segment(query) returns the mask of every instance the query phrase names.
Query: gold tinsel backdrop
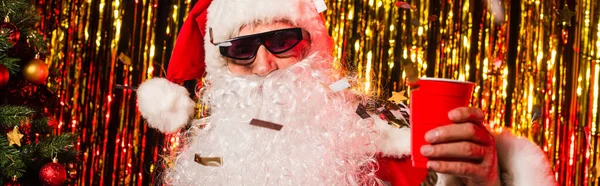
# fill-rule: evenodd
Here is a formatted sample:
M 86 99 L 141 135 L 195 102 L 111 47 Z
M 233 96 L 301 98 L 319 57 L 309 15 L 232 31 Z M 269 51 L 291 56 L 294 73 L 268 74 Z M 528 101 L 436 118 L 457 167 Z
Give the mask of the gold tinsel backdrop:
M 547 154 L 560 185 L 597 185 L 600 172 L 598 133 L 599 127 L 598 99 L 600 68 L 600 4 L 594 0 L 453 0 L 407 1 L 377 0 L 327 0 L 328 10 L 324 13 L 330 32 L 336 43 L 335 54 L 343 65 L 355 68 L 361 77 L 370 81 L 364 82 L 365 92 L 376 92 L 383 95 L 407 89 L 407 69 L 415 69 L 419 76 L 440 77 L 472 81 L 478 83 L 472 105 L 487 111 L 487 123 L 495 130 L 502 130 L 502 126 L 511 127 L 515 133 L 529 138 L 539 144 Z M 77 180 L 78 185 L 147 185 L 155 182 L 163 165 L 159 160 L 178 146 L 180 138 L 165 136 L 147 127 L 136 110 L 135 89 L 143 80 L 156 76 L 163 76 L 178 31 L 194 0 L 35 0 L 43 19 L 39 26 L 51 44 L 46 62 L 60 73 L 60 81 L 47 83 L 60 97 L 61 112 L 57 113 L 61 132 L 78 132 L 80 136 L 76 148 L 82 152 L 80 164 L 70 165 L 70 176 Z M 194 90 L 194 82 L 187 86 Z

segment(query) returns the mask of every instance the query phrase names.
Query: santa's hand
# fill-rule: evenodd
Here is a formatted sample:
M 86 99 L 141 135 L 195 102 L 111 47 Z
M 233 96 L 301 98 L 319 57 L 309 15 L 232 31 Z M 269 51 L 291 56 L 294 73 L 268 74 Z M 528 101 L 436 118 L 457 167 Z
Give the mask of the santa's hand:
M 462 107 L 451 111 L 447 116 L 456 124 L 442 126 L 427 132 L 424 138 L 432 145 L 425 145 L 420 149 L 422 154 L 429 158 L 428 167 L 434 171 L 441 173 L 457 176 L 462 178 L 466 185 L 481 185 L 486 186 L 499 185 L 499 177 L 495 141 L 493 137 L 489 132 L 482 124 L 484 117 L 483 112 L 477 108 Z

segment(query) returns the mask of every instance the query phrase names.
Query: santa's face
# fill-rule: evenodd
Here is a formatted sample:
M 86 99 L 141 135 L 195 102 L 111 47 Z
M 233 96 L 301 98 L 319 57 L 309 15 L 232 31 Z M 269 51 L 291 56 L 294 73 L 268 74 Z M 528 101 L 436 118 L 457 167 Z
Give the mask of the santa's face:
M 205 128 L 194 130 L 186 147 L 178 158 L 175 167 L 167 172 L 167 176 L 174 185 L 347 185 L 363 185 L 372 183 L 373 179 L 361 179 L 357 176 L 373 177 L 374 147 L 375 134 L 372 132 L 370 120 L 362 120 L 355 112 L 357 99 L 343 91 L 334 93 L 326 85 L 336 80 L 331 74 L 331 58 L 328 52 L 311 51 L 308 56 L 285 69 L 276 70 L 265 76 L 253 75 L 236 75 L 229 73 L 209 74 L 205 79 L 209 82 L 203 95 L 204 102 L 210 105 L 211 116 L 201 121 Z M 193 161 L 196 154 L 205 157 L 221 157 L 224 164 L 215 167 L 202 165 Z M 284 126 L 278 130 L 251 125 L 252 118 Z
M 294 26 L 286 21 L 277 21 L 272 23 L 256 24 L 246 25 L 240 28 L 238 35 L 231 40 L 241 39 L 236 43 L 232 43 L 234 44 L 227 49 L 231 52 L 241 56 L 240 58 L 249 58 L 247 59 L 237 59 L 234 57 L 226 57 L 228 62 L 227 66 L 230 72 L 235 75 L 251 75 L 266 76 L 272 72 L 279 69 L 286 69 L 302 60 L 305 56 L 306 52 L 310 47 L 310 38 L 304 38 L 294 30 L 290 30 Z

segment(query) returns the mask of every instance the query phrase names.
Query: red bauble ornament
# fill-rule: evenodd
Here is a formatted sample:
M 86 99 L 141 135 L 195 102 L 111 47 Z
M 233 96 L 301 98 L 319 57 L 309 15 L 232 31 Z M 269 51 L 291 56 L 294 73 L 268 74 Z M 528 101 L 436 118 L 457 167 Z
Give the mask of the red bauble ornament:
M 43 84 L 45 83 L 48 76 L 49 72 L 48 66 L 44 63 L 44 61 L 37 59 L 33 59 L 27 63 L 24 67 L 23 72 L 25 79 L 32 83 L 37 84 Z
M 20 186 L 20 182 L 19 184 L 18 180 L 16 176 L 13 176 L 13 179 L 11 181 L 4 183 L 4 186 Z
M 40 180 L 44 185 L 49 186 L 59 186 L 63 184 L 66 181 L 67 177 L 66 170 L 64 166 L 58 163 L 54 162 L 45 165 L 41 168 L 39 174 Z
M 8 34 L 8 40 L 11 45 L 11 47 L 17 44 L 20 38 L 20 33 L 17 28 L 17 27 L 12 24 L 7 22 L 2 22 L 4 23 L 0 23 L 0 35 L 4 35 Z
M 52 128 L 56 128 L 58 126 L 59 122 L 53 117 L 48 117 L 48 126 Z
M 4 183 L 4 185 L 2 186 L 19 186 L 21 185 L 17 182 L 15 181 L 12 181 Z
M 4 65 L 0 64 L 0 88 L 1 88 L 7 84 L 9 80 L 9 72 L 8 70 Z

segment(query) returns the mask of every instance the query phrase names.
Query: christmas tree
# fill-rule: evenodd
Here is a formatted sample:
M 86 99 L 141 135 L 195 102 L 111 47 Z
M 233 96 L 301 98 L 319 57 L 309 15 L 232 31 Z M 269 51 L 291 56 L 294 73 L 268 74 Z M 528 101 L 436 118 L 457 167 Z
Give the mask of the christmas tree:
M 77 154 L 73 145 L 76 140 L 76 135 L 70 133 L 60 134 L 60 125 L 51 114 L 56 104 L 55 97 L 46 82 L 50 72 L 45 62 L 41 60 L 45 53 L 46 43 L 42 35 L 35 29 L 40 17 L 30 0 L 14 0 L 6 1 L 2 0 L 0 4 L 0 15 L 3 19 L 0 23 L 0 172 L 0 185 L 63 185 L 67 179 L 67 175 L 64 163 L 76 161 Z

